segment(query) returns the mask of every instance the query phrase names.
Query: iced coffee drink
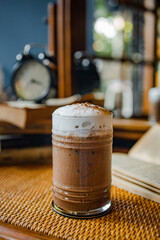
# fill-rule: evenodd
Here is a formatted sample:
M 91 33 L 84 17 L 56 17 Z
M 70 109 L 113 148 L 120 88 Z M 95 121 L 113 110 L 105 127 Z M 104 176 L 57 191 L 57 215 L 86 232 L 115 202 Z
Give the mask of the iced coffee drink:
M 53 113 L 52 120 L 53 120 L 52 129 L 53 159 L 53 194 L 54 192 L 53 205 L 54 209 L 60 213 L 65 215 L 82 216 L 92 216 L 103 213 L 105 211 L 109 210 L 111 206 L 110 194 L 111 184 L 111 163 L 112 141 L 112 116 L 110 112 L 103 108 L 87 103 L 68 105 L 58 109 Z

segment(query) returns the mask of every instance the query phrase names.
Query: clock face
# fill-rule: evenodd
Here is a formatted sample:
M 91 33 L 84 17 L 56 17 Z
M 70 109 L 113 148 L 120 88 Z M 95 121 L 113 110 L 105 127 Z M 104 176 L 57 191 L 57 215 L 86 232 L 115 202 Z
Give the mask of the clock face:
M 48 68 L 46 67 L 41 63 L 35 60 L 29 60 L 25 62 L 21 65 L 21 66 L 16 72 L 14 76 L 14 83 L 13 81 L 15 91 L 17 96 L 25 100 L 30 100 L 34 101 L 39 100 L 46 96 L 50 88 L 51 80 L 50 72 Z

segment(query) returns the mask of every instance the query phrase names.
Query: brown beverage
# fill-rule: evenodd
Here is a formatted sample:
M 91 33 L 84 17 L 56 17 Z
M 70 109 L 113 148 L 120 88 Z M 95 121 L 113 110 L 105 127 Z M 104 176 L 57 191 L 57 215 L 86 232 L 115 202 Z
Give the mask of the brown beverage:
M 112 141 L 112 114 L 103 108 L 87 103 L 83 104 L 74 104 L 60 108 L 53 113 L 53 133 L 52 137 L 53 141 L 53 181 L 54 203 L 55 208 L 62 213 L 81 216 L 95 215 L 103 212 L 110 208 L 111 204 L 110 198 L 111 178 L 111 163 Z

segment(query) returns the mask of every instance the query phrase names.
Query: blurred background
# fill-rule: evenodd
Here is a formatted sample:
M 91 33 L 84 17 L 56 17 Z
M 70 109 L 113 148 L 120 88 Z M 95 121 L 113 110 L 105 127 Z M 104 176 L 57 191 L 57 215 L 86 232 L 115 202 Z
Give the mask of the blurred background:
M 43 23 L 43 17 L 47 16 L 47 5 L 49 0 L 40 1 L 36 0 L 32 1 L 31 0 L 27 1 L 26 0 L 22 1 L 18 0 L 10 1 L 0 0 L 0 63 L 4 76 L 4 90 L 11 84 L 11 75 L 13 66 L 16 60 L 16 55 L 23 50 L 25 44 L 30 43 L 40 43 L 47 44 L 47 25 Z
M 148 113 L 148 92 L 151 87 L 160 86 L 160 65 L 159 60 L 160 52 L 159 48 L 160 42 L 159 36 L 160 28 L 160 13 L 158 0 L 135 0 L 131 1 L 111 0 L 90 0 L 79 3 L 78 15 L 79 19 L 75 19 L 75 24 L 72 23 L 74 15 L 73 11 L 62 13 L 66 16 L 70 17 L 72 31 L 70 36 L 72 45 L 70 49 L 71 55 L 71 65 L 74 58 L 74 66 L 75 76 L 72 74 L 70 83 L 72 88 L 68 94 L 61 95 L 71 95 L 75 93 L 85 94 L 92 91 L 99 91 L 104 93 L 106 97 L 105 106 L 112 110 L 115 108 L 122 108 L 121 114 L 115 111 L 115 115 L 119 115 L 123 117 L 140 116 L 146 116 Z M 41 2 L 37 0 L 31 1 L 25 1 L 15 0 L 11 2 L 8 0 L 0 0 L 0 84 L 0 88 L 4 90 L 10 97 L 12 89 L 10 89 L 12 79 L 13 67 L 16 61 L 16 55 L 23 52 L 24 45 L 31 43 L 45 45 L 41 47 L 32 49 L 32 53 L 37 54 L 44 51 L 52 45 L 51 34 L 53 34 L 50 24 L 47 24 L 47 16 L 49 13 L 47 9 L 48 0 Z M 54 34 L 57 39 L 57 33 L 60 23 L 56 22 L 57 25 Z M 76 45 L 77 38 L 72 35 L 74 34 L 81 38 Z M 60 5 L 56 0 L 52 2 Z M 68 89 L 70 86 L 64 86 Z
M 124 138 L 124 125 L 128 126 L 128 132 L 132 133 L 127 139 L 137 140 L 152 124 L 160 121 L 160 2 L 157 0 L 87 0 L 76 1 L 70 0 L 57 0 L 51 2 L 47 0 L 40 1 L 36 0 L 16 0 L 12 1 L 6 0 L 0 0 L 0 102 L 15 100 L 27 101 L 52 105 L 56 104 L 55 99 L 59 100 L 62 99 L 62 106 L 64 103 L 64 98 L 75 96 L 68 101 L 90 101 L 105 107 L 113 112 L 115 121 L 114 126 L 121 138 Z M 137 128 L 137 119 L 143 120 Z M 129 122 L 122 122 L 123 119 L 132 120 Z M 137 135 L 133 135 L 133 130 L 138 131 Z M 149 91 L 154 88 L 154 89 L 149 96 Z M 149 117 L 152 113 L 153 117 Z
M 94 0 L 94 13 L 93 36 L 93 48 L 95 53 L 103 57 L 103 61 L 99 61 L 101 81 L 100 88 L 103 89 L 109 88 L 108 95 L 112 93 L 113 90 L 118 92 L 122 91 L 122 107 L 124 104 L 122 115 L 126 117 L 133 115 L 137 116 L 147 114 L 148 110 L 148 90 L 155 85 L 159 87 L 158 67 L 159 31 L 158 2 L 146 0 L 142 1 L 115 1 L 111 0 L 105 1 Z M 106 104 L 109 108 L 113 103 L 108 100 Z M 126 103 L 127 99 L 129 101 L 127 107 Z

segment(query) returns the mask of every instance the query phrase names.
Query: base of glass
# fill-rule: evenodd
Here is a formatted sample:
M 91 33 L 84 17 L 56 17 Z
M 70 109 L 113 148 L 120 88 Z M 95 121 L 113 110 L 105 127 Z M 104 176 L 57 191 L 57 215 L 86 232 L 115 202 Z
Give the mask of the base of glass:
M 85 211 L 76 211 L 66 210 L 62 209 L 55 204 L 54 205 L 54 201 L 52 201 L 52 204 L 51 204 L 54 211 L 59 214 L 67 217 L 74 218 L 81 218 L 85 219 L 98 217 L 103 216 L 111 211 L 112 207 L 112 205 L 111 200 L 104 206 L 93 210 Z

